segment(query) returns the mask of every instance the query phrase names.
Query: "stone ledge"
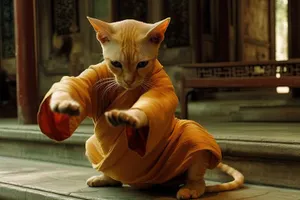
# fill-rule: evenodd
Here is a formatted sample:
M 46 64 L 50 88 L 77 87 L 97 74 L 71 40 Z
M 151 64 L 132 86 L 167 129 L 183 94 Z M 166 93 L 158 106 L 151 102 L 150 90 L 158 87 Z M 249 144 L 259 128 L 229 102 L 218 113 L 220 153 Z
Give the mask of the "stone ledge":
M 220 145 L 224 156 L 234 156 L 245 157 L 266 158 L 280 160 L 296 160 L 300 161 L 300 146 L 297 144 L 289 144 L 274 142 L 275 143 L 265 142 L 261 142 L 241 141 L 223 140 L 219 140 L 217 139 L 218 144 Z
M 83 166 L 90 166 L 90 164 L 85 156 L 85 142 L 90 136 L 90 134 L 80 133 L 76 132 L 68 139 L 62 142 L 57 142 L 48 138 L 39 131 L 26 129 L 26 130 L 10 128 L 4 128 L 0 127 L 0 155 L 3 156 L 30 159 L 37 160 L 48 161 L 60 163 Z
M 54 143 L 73 144 L 81 144 L 85 142 L 91 135 L 91 134 L 76 132 L 69 138 L 64 141 L 60 142 L 55 142 L 57 141 L 52 140 L 37 130 L 29 130 L 10 128 L 6 128 L 0 127 L 0 138 L 3 139 L 11 140 L 30 141 L 37 141 L 49 143 Z
M 293 140 L 293 138 L 282 136 L 282 138 L 273 137 L 273 138 L 268 137 L 268 135 L 261 134 L 260 136 L 256 135 L 240 134 L 220 134 L 216 131 L 213 135 L 222 149 L 223 155 L 228 156 L 241 156 L 252 157 L 269 158 L 273 158 L 287 160 L 291 159 L 294 160 L 300 160 L 300 144 L 299 140 Z M 0 127 L 0 139 L 4 140 L 24 142 L 38 142 L 56 145 L 67 145 L 84 146 L 86 140 L 92 135 L 85 132 L 88 132 L 84 130 L 77 131 L 69 138 L 61 142 L 57 142 L 48 138 L 39 131 L 35 130 L 26 130 L 11 128 L 6 128 Z
M 231 114 L 232 121 L 241 122 L 294 122 L 299 122 L 300 120 L 300 108 L 299 104 L 295 104 L 297 105 L 287 105 L 265 106 L 244 106 L 240 107 L 239 111 Z

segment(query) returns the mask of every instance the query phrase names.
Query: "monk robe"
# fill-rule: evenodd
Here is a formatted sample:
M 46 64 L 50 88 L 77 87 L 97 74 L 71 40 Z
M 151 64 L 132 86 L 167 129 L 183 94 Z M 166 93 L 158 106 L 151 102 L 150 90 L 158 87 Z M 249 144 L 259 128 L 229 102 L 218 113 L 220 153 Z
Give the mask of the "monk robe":
M 60 82 L 54 84 L 46 95 L 40 106 L 38 114 L 38 120 L 41 131 L 50 138 L 57 141 L 61 141 L 70 137 L 82 121 L 87 117 L 93 118 L 94 126 L 94 134 L 90 137 L 86 143 L 86 154 L 94 169 L 104 173 L 108 176 L 125 184 L 159 184 L 164 183 L 184 173 L 191 164 L 195 153 L 202 150 L 208 150 L 212 152 L 212 156 L 209 165 L 210 169 L 215 168 L 221 159 L 221 150 L 212 136 L 200 125 L 194 121 L 177 119 L 174 114 L 178 103 L 178 99 L 175 93 L 171 81 L 161 65 L 159 61 L 155 61 L 155 65 L 149 82 L 151 87 L 147 89 L 141 87 L 131 90 L 125 90 L 120 87 L 107 91 L 105 84 L 101 84 L 101 80 L 114 77 L 104 62 L 91 66 L 77 77 L 63 77 Z M 137 130 L 131 127 L 124 125 L 113 127 L 106 120 L 104 113 L 113 109 L 129 109 L 132 108 L 139 109 L 145 112 L 148 118 L 149 125 Z M 56 91 L 67 91 L 81 106 L 81 111 L 79 116 L 69 116 L 65 114 L 56 113 L 51 111 L 49 105 L 51 94 Z

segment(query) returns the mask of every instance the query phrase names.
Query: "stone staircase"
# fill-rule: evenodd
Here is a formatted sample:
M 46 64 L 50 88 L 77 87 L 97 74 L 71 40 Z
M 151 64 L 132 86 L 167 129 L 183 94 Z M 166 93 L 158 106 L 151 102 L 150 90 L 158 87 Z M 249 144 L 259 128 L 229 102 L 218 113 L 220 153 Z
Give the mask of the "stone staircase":
M 291 188 L 300 189 L 300 124 L 293 123 L 213 123 L 203 121 L 202 123 L 214 136 L 222 149 L 224 158 L 224 162 L 234 167 L 239 170 L 245 175 L 246 183 L 262 185 L 266 185 Z M 79 127 L 72 137 L 61 143 L 55 142 L 43 135 L 39 130 L 37 126 L 23 126 L 12 123 L 0 123 L 0 156 L 12 157 L 25 159 L 45 161 L 53 163 L 57 163 L 66 164 L 74 166 L 91 167 L 85 156 L 85 142 L 93 132 L 93 128 L 88 121 Z M 206 176 L 207 180 L 220 181 L 230 181 L 229 177 L 215 170 L 208 172 Z

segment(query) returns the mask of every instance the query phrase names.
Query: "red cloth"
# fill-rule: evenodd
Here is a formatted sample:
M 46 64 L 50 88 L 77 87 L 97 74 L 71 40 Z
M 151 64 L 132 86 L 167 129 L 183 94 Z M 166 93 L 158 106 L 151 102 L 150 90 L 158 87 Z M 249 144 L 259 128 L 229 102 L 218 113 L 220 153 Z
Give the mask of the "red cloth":
M 56 113 L 51 111 L 49 104 L 50 98 L 50 96 L 45 99 L 45 103 L 41 104 L 40 110 L 37 120 L 38 118 L 38 123 L 42 132 L 50 138 L 57 141 L 62 141 L 70 137 L 72 134 L 70 131 L 69 125 L 70 121 L 70 117 L 68 116 L 69 115 Z
M 139 155 L 144 156 L 145 154 L 147 141 L 149 129 L 148 127 L 143 128 L 139 129 L 136 129 L 129 126 L 127 126 L 126 129 L 126 133 L 128 141 L 128 144 L 129 148 L 137 152 Z

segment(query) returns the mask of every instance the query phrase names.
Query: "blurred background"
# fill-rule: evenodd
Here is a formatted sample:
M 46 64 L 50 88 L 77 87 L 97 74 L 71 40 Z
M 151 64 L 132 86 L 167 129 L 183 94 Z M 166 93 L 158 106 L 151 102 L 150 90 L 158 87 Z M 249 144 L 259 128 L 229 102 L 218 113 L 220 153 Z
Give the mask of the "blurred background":
M 109 22 L 121 20 L 130 18 L 147 22 L 155 22 L 167 17 L 172 17 L 171 23 L 166 33 L 165 39 L 160 50 L 159 58 L 173 81 L 178 97 L 182 91 L 180 86 L 182 71 L 180 64 L 233 62 L 240 61 L 274 61 L 294 59 L 300 57 L 299 20 L 298 12 L 300 7 L 300 3 L 296 0 L 168 0 L 88 0 L 84 1 L 74 0 L 30 0 L 32 6 L 33 20 L 27 20 L 24 25 L 16 23 L 15 10 L 18 10 L 18 1 L 8 0 L 0 0 L 0 53 L 1 57 L 0 94 L 0 118 L 17 118 L 18 109 L 17 102 L 17 85 L 16 38 L 16 30 L 33 27 L 34 40 L 32 45 L 35 56 L 27 59 L 34 59 L 35 66 L 30 67 L 37 73 L 25 74 L 30 72 L 25 65 L 21 67 L 25 72 L 20 74 L 31 77 L 30 81 L 37 80 L 35 84 L 36 89 L 21 89 L 24 84 L 20 83 L 21 87 L 20 92 L 27 90 L 26 96 L 37 96 L 37 101 L 30 104 L 38 104 L 53 83 L 60 80 L 62 76 L 69 75 L 76 76 L 90 65 L 100 62 L 102 59 L 100 46 L 95 38 L 95 33 L 85 16 L 90 16 Z M 194 118 L 198 115 L 219 120 L 246 120 L 241 110 L 253 109 L 256 121 L 265 120 L 265 115 L 258 106 L 264 106 L 275 113 L 285 112 L 292 107 L 294 111 L 292 116 L 285 117 L 279 114 L 269 115 L 269 121 L 293 121 L 300 116 L 299 105 L 297 99 L 300 95 L 298 87 L 273 87 L 267 88 L 254 87 L 227 87 L 223 87 L 191 88 L 190 103 L 191 117 Z M 258 64 L 252 68 L 252 73 L 266 73 L 265 67 Z M 32 110 L 37 110 L 37 105 L 25 105 L 25 107 L 32 106 Z M 20 115 L 24 112 L 24 108 L 19 110 Z M 30 40 L 24 38 L 21 42 Z M 20 107 L 23 102 L 18 102 Z M 292 67 L 297 71 L 298 67 Z M 276 76 L 280 76 L 279 70 Z

